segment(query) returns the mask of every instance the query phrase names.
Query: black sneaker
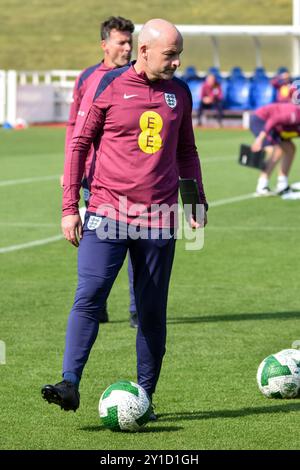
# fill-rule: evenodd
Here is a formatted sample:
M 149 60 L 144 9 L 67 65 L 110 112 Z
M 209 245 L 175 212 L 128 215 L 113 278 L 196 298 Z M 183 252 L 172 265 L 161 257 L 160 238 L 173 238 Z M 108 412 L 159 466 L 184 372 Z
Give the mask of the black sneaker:
M 155 406 L 152 401 L 152 395 L 149 395 L 148 393 L 148 397 L 151 403 L 151 411 L 149 417 L 149 421 L 156 421 L 158 419 L 157 416 L 154 411 Z
M 286 194 L 288 194 L 292 192 L 293 192 L 293 191 L 289 185 L 287 186 L 282 190 L 278 191 L 277 190 L 277 195 L 282 196 Z
M 107 305 L 105 304 L 103 308 L 99 314 L 99 323 L 105 323 L 109 322 L 108 312 L 107 309 Z
M 129 316 L 130 323 L 130 327 L 133 328 L 138 328 L 138 317 L 137 312 L 130 312 L 130 318 Z
M 75 412 L 79 406 L 80 402 L 80 395 L 76 385 L 69 381 L 63 379 L 63 381 L 54 385 L 49 384 L 44 386 L 41 391 L 43 398 L 49 403 L 53 403 L 58 405 L 66 411 L 72 410 Z
M 255 197 L 264 197 L 273 196 L 277 195 L 277 193 L 273 191 L 267 186 L 262 188 L 257 188 L 255 193 L 254 194 Z
M 152 409 L 151 412 L 149 416 L 149 421 L 156 421 L 158 419 L 157 416 L 154 411 L 154 406 L 153 404 L 151 405 Z

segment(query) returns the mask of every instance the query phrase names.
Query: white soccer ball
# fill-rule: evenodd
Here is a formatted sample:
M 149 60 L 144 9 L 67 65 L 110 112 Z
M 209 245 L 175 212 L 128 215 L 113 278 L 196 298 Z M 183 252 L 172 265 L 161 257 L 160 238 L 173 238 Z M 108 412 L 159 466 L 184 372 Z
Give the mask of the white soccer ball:
M 258 367 L 257 376 L 257 380 L 258 386 L 263 395 L 269 398 L 294 398 L 300 395 L 300 351 L 295 349 L 286 349 L 265 358 Z
M 99 415 L 104 426 L 115 431 L 119 430 L 126 431 L 137 431 L 148 422 L 152 410 L 152 406 L 149 398 L 145 390 L 139 385 L 130 381 L 118 381 L 107 388 L 102 395 L 99 402 Z

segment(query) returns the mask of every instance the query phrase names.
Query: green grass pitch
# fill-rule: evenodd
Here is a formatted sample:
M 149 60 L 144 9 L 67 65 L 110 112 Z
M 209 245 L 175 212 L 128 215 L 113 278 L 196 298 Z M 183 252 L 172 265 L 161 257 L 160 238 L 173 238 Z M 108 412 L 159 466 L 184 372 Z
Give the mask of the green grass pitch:
M 185 251 L 185 241 L 178 241 L 169 297 L 167 350 L 155 398 L 159 421 L 148 424 L 139 434 L 112 433 L 101 426 L 97 411 L 99 397 L 108 385 L 120 379 L 136 380 L 135 345 L 135 331 L 128 327 L 128 286 L 125 266 L 120 274 L 109 298 L 110 323 L 102 326 L 84 373 L 81 388 L 81 407 L 76 413 L 62 411 L 54 405 L 49 405 L 42 400 L 39 390 L 43 384 L 59 381 L 66 324 L 76 285 L 76 249 L 63 240 L 10 252 L 3 252 L 3 248 L 50 238 L 60 234 L 60 208 L 61 192 L 57 175 L 62 171 L 64 128 L 31 128 L 23 131 L 0 131 L 0 158 L 1 168 L 0 191 L 0 267 L 1 294 L 0 311 L 0 340 L 5 341 L 7 350 L 6 365 L 0 365 L 0 449 L 175 449 L 300 449 L 299 400 L 268 400 L 259 393 L 256 383 L 256 369 L 265 356 L 291 346 L 293 341 L 300 339 L 299 261 L 300 257 L 299 233 L 300 229 L 299 201 L 284 201 L 279 198 L 252 198 L 230 203 L 227 199 L 252 193 L 255 188 L 257 172 L 237 165 L 238 144 L 251 141 L 250 133 L 234 130 L 196 131 L 198 149 L 201 156 L 206 191 L 210 202 L 223 201 L 223 205 L 211 204 L 204 248 L 200 251 Z M 299 154 L 292 170 L 291 181 L 300 181 Z

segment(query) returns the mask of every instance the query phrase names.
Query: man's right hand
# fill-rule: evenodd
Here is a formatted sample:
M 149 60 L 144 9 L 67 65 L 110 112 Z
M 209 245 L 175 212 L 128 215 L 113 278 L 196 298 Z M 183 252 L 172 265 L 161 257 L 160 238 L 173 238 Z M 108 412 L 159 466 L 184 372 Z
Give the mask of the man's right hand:
M 212 104 L 213 100 L 211 97 L 207 96 L 205 98 L 204 96 L 202 100 L 204 104 L 208 104 L 208 105 Z
M 257 152 L 261 150 L 263 146 L 263 142 L 266 136 L 266 133 L 263 131 L 261 131 L 259 135 L 257 137 L 254 142 L 251 146 L 251 150 L 254 152 Z
M 63 234 L 64 234 L 65 239 L 69 241 L 70 243 L 76 247 L 77 247 L 79 246 L 79 242 L 82 238 L 82 224 L 81 219 L 79 214 L 74 214 L 76 215 L 69 215 L 62 217 L 61 225 Z

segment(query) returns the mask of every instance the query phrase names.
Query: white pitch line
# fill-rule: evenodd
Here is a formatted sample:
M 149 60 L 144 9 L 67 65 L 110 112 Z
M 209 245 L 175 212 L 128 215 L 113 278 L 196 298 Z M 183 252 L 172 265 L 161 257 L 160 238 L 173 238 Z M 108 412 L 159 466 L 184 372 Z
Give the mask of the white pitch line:
M 6 253 L 14 251 L 20 250 L 37 246 L 40 246 L 48 244 L 53 242 L 58 241 L 64 238 L 63 235 L 57 235 L 55 236 L 38 240 L 34 240 L 34 241 L 22 244 L 9 246 L 8 247 L 0 248 L 0 254 Z
M 219 206 L 233 203 L 250 199 L 255 198 L 254 192 L 249 194 L 247 194 L 229 198 L 227 198 L 211 202 L 210 204 L 209 202 L 209 207 L 215 207 Z
M 19 179 L 9 180 L 0 180 L 0 187 L 16 185 L 20 184 L 24 184 L 40 182 L 45 181 L 58 180 L 60 176 L 61 175 L 52 175 L 48 176 L 36 177 Z
M 44 245 L 60 240 L 64 238 L 63 235 L 57 235 L 52 237 L 34 241 L 18 245 L 14 245 L 2 248 L 0 248 L 0 254 L 1 254 L 33 247 L 38 246 Z M 230 198 L 214 201 L 210 203 L 210 207 L 214 207 L 222 205 L 229 204 L 249 199 L 254 198 L 253 192 L 252 194 L 248 194 Z

